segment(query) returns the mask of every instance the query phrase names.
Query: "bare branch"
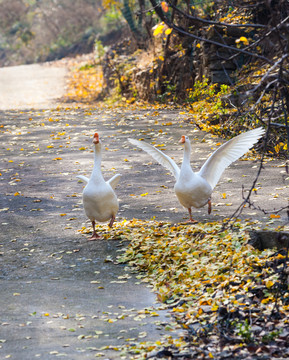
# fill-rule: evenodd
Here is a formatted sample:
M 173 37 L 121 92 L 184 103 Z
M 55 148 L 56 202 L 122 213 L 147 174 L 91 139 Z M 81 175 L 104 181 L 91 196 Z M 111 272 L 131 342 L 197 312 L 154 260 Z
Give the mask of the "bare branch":
M 265 57 L 255 53 L 249 52 L 245 50 L 234 47 L 201 37 L 198 36 L 191 33 L 189 33 L 180 27 L 172 23 L 164 14 L 159 3 L 156 2 L 156 0 L 150 0 L 150 1 L 154 7 L 156 12 L 162 21 L 168 26 L 173 29 L 180 34 L 190 37 L 201 42 L 204 42 L 212 44 L 221 47 L 226 48 L 232 51 L 250 56 L 260 59 L 267 63 L 272 64 L 274 63 L 269 59 Z
M 270 73 L 278 67 L 284 60 L 288 58 L 289 54 L 287 53 L 286 53 L 276 62 L 274 64 L 265 74 L 261 79 L 256 87 L 250 91 L 252 93 L 256 91 L 256 90 L 260 88 L 260 87 L 263 83 L 268 77 Z
M 284 210 L 288 209 L 289 211 L 289 205 L 282 207 L 281 208 L 268 211 L 264 209 L 259 206 L 256 206 L 250 199 L 250 197 L 245 197 L 244 192 L 244 187 L 242 187 L 242 197 L 245 201 L 244 202 L 248 204 L 249 207 L 255 210 L 257 210 L 265 214 L 265 215 L 272 214 L 272 213 L 277 214 Z
M 246 47 L 245 46 L 245 50 L 247 50 L 258 45 L 258 44 L 266 38 L 267 38 L 274 32 L 280 29 L 280 27 L 286 23 L 289 19 L 289 16 L 286 17 L 286 18 L 277 25 L 271 29 L 265 34 L 260 38 L 253 43 L 252 43 Z M 233 60 L 239 54 L 235 54 L 226 60 L 230 61 L 228 60 Z
M 221 26 L 222 27 L 241 28 L 247 27 L 252 28 L 265 28 L 268 26 L 261 24 L 232 24 L 220 22 L 209 20 L 204 19 L 190 15 L 184 12 L 177 7 L 168 0 L 169 1 L 167 1 L 170 7 L 171 7 L 179 13 L 189 19 L 195 21 L 200 22 L 205 24 Z

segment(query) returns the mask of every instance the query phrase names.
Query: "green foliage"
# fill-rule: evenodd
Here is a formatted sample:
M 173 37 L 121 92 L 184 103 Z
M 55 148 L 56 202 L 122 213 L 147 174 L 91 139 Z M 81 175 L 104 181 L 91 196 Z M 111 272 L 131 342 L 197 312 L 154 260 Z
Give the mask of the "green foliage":
M 266 344 L 274 340 L 279 337 L 280 334 L 282 334 L 283 330 L 281 329 L 277 330 L 275 330 L 268 333 L 262 337 L 262 342 Z
M 79 71 L 83 71 L 95 68 L 95 64 L 88 63 L 79 67 Z
M 224 126 L 220 126 L 219 121 L 221 116 L 229 114 L 233 112 L 233 109 L 229 108 L 224 100 L 225 96 L 230 93 L 231 90 L 229 86 L 225 85 L 221 85 L 209 83 L 209 80 L 206 78 L 204 76 L 202 81 L 196 81 L 192 89 L 188 89 L 186 101 L 192 107 L 191 111 L 195 117 L 195 121 L 203 130 L 208 131 L 212 131 L 219 135 L 227 128 Z M 212 127 L 211 122 L 216 122 Z M 210 121 L 206 120 L 210 118 Z
M 169 81 L 163 81 L 163 83 L 162 84 L 165 89 L 162 94 L 158 94 L 157 96 L 157 100 L 161 102 L 164 102 L 170 99 L 175 101 L 176 99 L 176 88 L 177 88 L 176 84 L 173 84 Z
M 53 0 L 41 1 L 31 0 L 27 1 L 21 0 L 0 1 L 0 47 L 4 50 L 1 57 L 1 61 L 6 64 L 12 65 L 20 63 L 29 63 L 39 61 L 45 61 L 66 56 L 69 53 L 87 52 L 88 49 L 93 47 L 96 32 L 101 34 L 100 19 L 102 15 L 101 8 L 101 0 L 92 1 L 90 0 L 65 0 L 57 2 Z
M 254 333 L 253 333 L 250 325 L 248 319 L 244 319 L 246 320 L 243 322 L 233 322 L 232 325 L 235 326 L 236 330 L 236 334 L 242 337 L 243 341 L 248 342 L 252 342 L 254 338 Z
M 105 12 L 105 14 L 102 19 L 102 23 L 104 27 L 104 32 L 106 32 L 111 31 L 115 29 L 119 29 L 123 24 L 122 20 L 123 18 L 121 12 L 114 6 L 113 6 Z
M 193 102 L 203 100 L 207 98 L 209 95 L 210 99 L 215 93 L 217 84 L 211 84 L 209 87 L 208 80 L 208 79 L 204 77 L 202 81 L 196 81 L 193 88 L 188 94 L 188 101 Z
M 202 81 L 196 81 L 194 85 L 193 89 L 189 89 L 187 99 L 188 102 L 195 102 L 203 100 L 214 101 L 216 101 L 216 98 L 220 99 L 223 96 L 229 93 L 230 89 L 228 85 L 223 84 L 221 85 L 219 91 L 218 88 L 218 84 L 214 83 L 209 83 L 209 82 L 208 78 L 204 77 Z
M 251 343 L 256 341 L 254 333 L 251 326 L 250 326 L 248 318 L 243 321 L 232 321 L 231 324 L 232 327 L 235 328 L 235 333 L 242 338 L 243 341 L 247 343 Z M 279 337 L 280 333 L 281 335 L 283 331 L 282 329 L 276 329 L 274 330 L 266 333 L 261 339 L 262 343 L 267 344 Z
M 105 54 L 105 49 L 101 41 L 99 40 L 95 40 L 94 47 L 94 55 L 96 60 L 99 61 L 102 59 Z

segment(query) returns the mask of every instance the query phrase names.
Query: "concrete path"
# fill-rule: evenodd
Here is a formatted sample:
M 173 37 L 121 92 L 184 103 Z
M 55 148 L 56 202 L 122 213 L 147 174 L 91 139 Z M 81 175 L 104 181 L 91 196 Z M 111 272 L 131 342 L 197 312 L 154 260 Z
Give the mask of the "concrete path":
M 50 66 L 47 64 L 33 64 L 28 66 L 26 65 L 0 68 L 0 110 L 13 109 L 47 108 L 52 106 L 56 101 L 58 99 L 64 95 L 65 87 L 65 77 L 67 73 L 67 68 L 60 66 Z
M 150 143 L 154 141 L 179 163 L 182 158 L 182 148 L 177 144 L 181 134 L 188 134 L 193 142 L 192 165 L 197 169 L 217 145 L 218 140 L 195 129 L 178 110 L 77 108 L 72 106 L 55 107 L 58 96 L 63 96 L 66 70 L 44 66 L 33 65 L 1 69 L 0 93 L 11 94 L 7 99 L 0 97 L 1 116 L 0 131 L 0 186 L 1 190 L 0 205 L 1 224 L 0 239 L 0 358 L 30 360 L 35 358 L 52 359 L 57 355 L 72 359 L 91 359 L 104 352 L 104 359 L 120 359 L 120 353 L 114 349 L 103 350 L 103 347 L 131 344 L 137 341 L 156 340 L 164 334 L 172 335 L 163 329 L 171 320 L 166 312 L 158 309 L 154 296 L 136 277 L 114 261 L 120 250 L 127 245 L 126 239 L 86 242 L 87 235 L 80 234 L 81 227 L 87 225 L 81 202 L 82 184 L 75 179 L 76 174 L 89 175 L 93 165 L 92 136 L 96 130 L 100 133 L 104 147 L 102 167 L 106 180 L 117 172 L 122 174 L 121 182 L 116 191 L 121 203 L 117 221 L 136 218 L 145 220 L 153 218 L 163 221 L 181 222 L 187 219 L 187 212 L 179 205 L 173 192 L 173 178 L 145 153 L 135 149 L 127 141 L 128 137 L 143 138 Z M 285 209 L 279 218 L 270 219 L 270 210 L 288 205 L 288 180 L 283 161 L 266 162 L 258 183 L 258 191 L 253 197 L 254 204 L 268 210 L 268 215 L 246 207 L 241 218 L 263 223 L 274 222 L 274 226 L 281 225 L 287 221 Z M 194 212 L 194 217 L 201 221 L 221 220 L 231 215 L 241 202 L 242 186 L 248 189 L 256 175 L 258 163 L 253 161 L 237 161 L 225 172 L 213 195 L 213 213 L 209 216 L 204 208 Z M 15 88 L 21 89 L 14 92 L 11 83 L 17 79 L 23 79 Z M 35 93 L 48 96 L 34 97 Z M 143 308 L 150 309 L 144 314 Z
M 89 138 L 81 132 L 91 134 L 95 126 L 86 121 L 86 111 L 75 109 L 55 111 L 56 99 L 64 94 L 66 69 L 44 65 L 32 65 L 0 69 L 1 158 L 0 185 L 1 191 L 0 212 L 1 216 L 0 247 L 0 358 L 30 360 L 36 358 L 49 359 L 63 355 L 70 359 L 89 359 L 102 354 L 111 359 L 120 359 L 119 351 L 113 350 L 118 345 L 130 344 L 138 340 L 155 340 L 165 333 L 164 326 L 170 320 L 166 312 L 158 310 L 159 304 L 155 304 L 155 295 L 123 266 L 115 264 L 116 255 L 127 245 L 119 240 L 89 242 L 79 231 L 86 220 L 81 205 L 82 184 L 75 178 L 81 163 L 91 170 L 92 162 Z M 75 154 L 70 153 L 72 142 Z M 79 151 L 84 145 L 88 151 Z M 144 308 L 150 309 L 144 314 Z

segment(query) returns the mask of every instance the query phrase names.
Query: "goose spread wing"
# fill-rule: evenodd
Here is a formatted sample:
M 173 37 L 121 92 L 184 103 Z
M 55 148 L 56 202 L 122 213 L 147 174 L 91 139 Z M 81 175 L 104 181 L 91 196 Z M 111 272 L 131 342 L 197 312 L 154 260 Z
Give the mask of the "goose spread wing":
M 149 144 L 142 141 L 137 140 L 129 138 L 130 143 L 136 146 L 137 146 L 146 152 L 150 155 L 158 162 L 172 173 L 176 179 L 178 179 L 180 171 L 180 169 L 176 163 L 168 156 L 164 154 L 164 153 L 153 146 Z
M 260 127 L 253 130 L 248 131 L 237 136 L 233 138 L 224 144 L 213 153 L 204 164 L 200 170 L 198 174 L 205 178 L 212 188 L 217 184 L 223 172 L 230 164 L 238 159 L 246 153 L 261 137 L 265 131 L 262 127 Z

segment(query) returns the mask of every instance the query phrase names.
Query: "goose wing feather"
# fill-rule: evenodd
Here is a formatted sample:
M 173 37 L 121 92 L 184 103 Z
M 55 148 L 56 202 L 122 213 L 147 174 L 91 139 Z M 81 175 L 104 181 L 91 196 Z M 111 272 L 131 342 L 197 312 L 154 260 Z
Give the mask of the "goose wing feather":
M 106 182 L 112 187 L 110 188 L 115 189 L 118 184 L 121 177 L 121 174 L 117 174 L 115 175 L 110 179 Z
M 89 178 L 85 177 L 87 176 L 81 175 L 77 175 L 76 177 L 86 182 L 87 184 L 89 180 Z
M 146 152 L 150 155 L 158 162 L 172 173 L 176 179 L 178 179 L 180 171 L 180 169 L 176 163 L 168 156 L 153 146 L 145 142 L 134 139 L 129 138 L 130 143 L 140 148 Z
M 212 189 L 216 186 L 223 172 L 230 164 L 238 159 L 246 153 L 261 137 L 265 131 L 262 127 L 260 127 L 253 130 L 248 131 L 237 136 L 233 138 L 224 144 L 213 153 L 204 164 L 198 173 L 200 175 L 207 180 L 207 182 L 211 185 Z

